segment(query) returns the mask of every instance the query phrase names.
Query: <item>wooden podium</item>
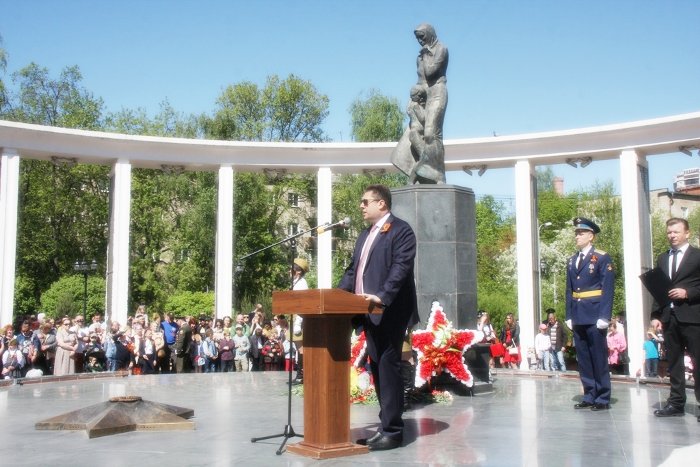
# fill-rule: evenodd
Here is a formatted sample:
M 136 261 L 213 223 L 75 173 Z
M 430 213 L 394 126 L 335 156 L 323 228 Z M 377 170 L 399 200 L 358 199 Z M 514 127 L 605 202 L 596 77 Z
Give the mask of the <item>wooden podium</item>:
M 272 310 L 274 314 L 298 314 L 303 316 L 304 382 L 304 441 L 288 446 L 288 450 L 293 453 L 317 459 L 322 459 L 367 453 L 369 448 L 350 442 L 350 338 L 352 330 L 350 322 L 353 315 L 370 313 L 382 313 L 380 308 L 369 309 L 369 302 L 361 297 L 339 289 L 312 289 L 312 290 L 272 292 Z

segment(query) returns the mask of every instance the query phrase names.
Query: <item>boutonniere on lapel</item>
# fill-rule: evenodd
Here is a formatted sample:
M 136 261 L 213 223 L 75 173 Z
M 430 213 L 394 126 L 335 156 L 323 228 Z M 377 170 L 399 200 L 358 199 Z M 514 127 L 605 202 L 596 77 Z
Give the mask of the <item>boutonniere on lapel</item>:
M 381 229 L 380 228 L 380 233 L 383 234 L 388 233 L 391 228 L 391 223 L 384 223 Z
M 590 261 L 591 263 L 595 263 L 599 260 L 598 259 L 597 255 L 592 255 Z

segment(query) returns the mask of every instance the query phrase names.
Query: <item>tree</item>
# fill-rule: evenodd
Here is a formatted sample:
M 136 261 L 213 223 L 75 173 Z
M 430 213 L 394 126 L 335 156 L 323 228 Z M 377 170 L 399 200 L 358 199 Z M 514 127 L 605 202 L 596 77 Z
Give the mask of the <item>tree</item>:
M 353 140 L 360 142 L 387 142 L 398 141 L 403 133 L 403 129 L 405 118 L 397 99 L 381 95 L 377 89 L 371 89 L 365 99 L 361 95 L 353 101 L 349 110 L 351 115 L 351 131 Z
M 503 322 L 506 313 L 512 312 L 513 303 L 517 303 L 517 274 L 513 280 L 516 262 L 501 258 L 502 252 L 511 250 L 514 246 L 515 238 L 513 217 L 507 214 L 504 204 L 497 201 L 491 196 L 485 196 L 475 204 L 476 217 L 477 269 L 477 291 L 478 307 L 489 312 L 492 323 L 496 326 Z M 510 276 L 506 273 L 510 270 Z
M 318 142 L 326 140 L 321 125 L 328 113 L 328 98 L 318 93 L 312 84 L 290 74 L 284 81 L 275 75 L 269 76 L 263 89 L 250 81 L 228 86 L 217 100 L 217 108 L 212 117 L 203 116 L 201 120 L 204 133 L 208 138 L 250 141 L 303 141 Z M 292 175 L 268 176 L 251 173 L 236 173 L 234 181 L 234 221 L 235 253 L 237 257 L 256 251 L 283 238 L 287 234 L 279 222 L 291 213 L 287 197 L 289 193 L 297 194 L 311 204 L 315 202 L 315 183 L 312 177 L 305 175 Z M 287 246 L 283 245 L 266 251 L 240 262 L 235 279 L 235 306 L 241 307 L 260 302 L 268 305 L 272 290 L 287 287 L 288 274 Z M 299 213 L 305 223 L 315 225 L 315 218 L 306 218 L 304 213 Z
M 56 159 L 52 162 L 23 159 L 20 164 L 19 205 L 17 248 L 17 283 L 15 301 L 18 313 L 30 313 L 38 307 L 41 293 L 63 274 L 72 273 L 72 263 L 78 259 L 95 258 L 101 265 L 106 254 L 107 234 L 107 206 L 108 168 L 95 165 L 81 165 L 65 159 Z M 30 123 L 86 129 L 98 129 L 100 125 L 103 103 L 80 85 L 82 77 L 77 66 L 65 68 L 58 78 L 52 78 L 48 70 L 33 63 L 12 75 L 12 81 L 17 90 L 5 94 L 8 100 L 5 106 L 0 106 L 0 118 Z
M 554 174 L 553 170 L 551 166 L 547 166 L 542 168 L 538 167 L 536 170 L 537 188 L 537 192 L 543 192 L 554 191 Z
M 185 292 L 196 293 L 211 290 L 214 285 L 214 250 L 216 226 L 216 175 L 211 172 L 189 172 L 181 173 L 176 169 L 171 170 L 135 169 L 132 173 L 132 215 L 130 233 L 131 262 L 130 267 L 132 303 L 144 303 L 156 311 L 165 311 L 170 296 Z M 142 109 L 122 109 L 119 113 L 109 114 L 105 120 L 107 129 L 128 134 L 181 137 L 194 137 L 201 133 L 197 118 L 177 113 L 167 100 L 161 103 L 159 113 L 152 118 Z
M 328 113 L 328 97 L 319 93 L 311 83 L 291 74 L 282 81 L 276 74 L 268 77 L 265 87 L 261 89 L 254 83 L 244 82 L 228 86 L 216 101 L 217 107 L 213 117 L 202 116 L 202 125 L 207 138 L 226 140 L 255 141 L 318 142 L 326 140 L 321 126 Z
M 49 318 L 59 319 L 64 316 L 73 316 L 82 312 L 84 296 L 84 279 L 82 275 L 65 275 L 52 284 L 41 296 L 41 308 Z M 88 277 L 87 286 L 87 312 L 85 318 L 89 321 L 91 316 L 97 314 L 104 315 L 104 299 L 106 292 L 106 286 L 104 278 L 96 275 Z
M 3 40 L 0 34 L 0 74 L 4 75 L 7 65 L 7 54 L 6 50 L 2 46 Z M 6 89 L 4 81 L 0 75 L 0 112 L 2 112 L 7 102 Z
M 101 120 L 103 108 L 103 102 L 101 98 L 96 98 L 88 91 L 80 85 L 82 74 L 77 66 L 68 67 L 64 68 L 58 79 L 52 79 L 47 68 L 32 64 L 12 74 L 12 82 L 18 85 L 19 89 L 15 95 L 11 95 L 9 103 L 2 113 L 2 118 L 15 121 L 60 127 L 96 130 L 101 128 Z
M 201 316 L 214 317 L 214 296 L 213 292 L 181 292 L 169 297 L 165 304 L 165 308 L 177 316 Z
M 151 119 L 144 108 L 130 109 L 123 109 L 115 113 L 109 113 L 105 118 L 104 129 L 108 131 L 136 135 L 165 136 L 188 138 L 195 138 L 202 135 L 199 119 L 193 115 L 187 116 L 176 111 L 167 99 L 160 103 L 158 113 Z

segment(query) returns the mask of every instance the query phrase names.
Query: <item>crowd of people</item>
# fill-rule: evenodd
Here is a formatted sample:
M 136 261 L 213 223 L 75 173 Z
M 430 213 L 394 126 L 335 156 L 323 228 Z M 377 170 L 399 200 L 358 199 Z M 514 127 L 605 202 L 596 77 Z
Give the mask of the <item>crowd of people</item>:
M 134 374 L 269 371 L 288 369 L 297 360 L 289 357 L 295 353 L 294 334 L 301 334 L 300 324 L 290 331 L 286 316 L 281 315 L 266 320 L 262 305 L 258 304 L 250 314 L 237 314 L 235 320 L 228 316 L 221 319 L 188 316 L 176 317 L 171 313 L 148 315 L 142 306 L 123 325 L 114 321 L 106 325 L 99 314 L 91 317 L 90 323 L 86 323 L 82 315 L 54 320 L 41 314 L 24 318 L 19 326 L 7 325 L 3 327 L 0 342 L 0 358 L 2 362 L 2 379 L 53 375 L 58 376 L 78 373 L 127 370 Z
M 572 347 L 571 337 L 564 324 L 556 318 L 555 309 L 546 309 L 547 317 L 539 326 L 539 333 L 535 336 L 534 347 L 525 355 L 531 360 L 529 365 L 530 369 L 556 372 L 567 371 L 566 357 Z M 512 314 L 508 314 L 502 327 L 497 331 L 491 323 L 488 313 L 482 310 L 478 314 L 477 329 L 484 333 L 483 343 L 490 343 L 491 360 L 490 367 L 495 368 L 518 368 L 522 359 L 520 345 L 520 331 L 518 323 Z M 619 314 L 612 318 L 607 333 L 608 362 L 612 374 L 629 374 L 629 360 L 624 315 Z M 660 377 L 659 362 L 664 360 L 665 354 L 663 332 L 662 327 L 649 325 L 644 344 L 645 367 L 643 375 L 648 378 Z M 686 354 L 684 362 L 686 369 L 686 380 L 692 381 L 693 360 Z

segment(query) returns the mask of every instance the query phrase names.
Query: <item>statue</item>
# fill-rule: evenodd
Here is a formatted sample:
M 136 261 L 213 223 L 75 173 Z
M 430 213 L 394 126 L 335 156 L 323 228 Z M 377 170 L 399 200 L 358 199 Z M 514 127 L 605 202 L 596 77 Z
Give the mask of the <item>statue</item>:
M 411 98 L 407 110 L 409 125 L 392 153 L 391 160 L 393 164 L 409 177 L 409 183 L 438 184 L 445 183 L 444 152 L 442 129 L 447 102 L 446 73 L 448 64 L 448 50 L 437 38 L 434 28 L 428 24 L 422 24 L 413 31 L 421 47 L 417 60 L 418 82 L 411 90 Z

